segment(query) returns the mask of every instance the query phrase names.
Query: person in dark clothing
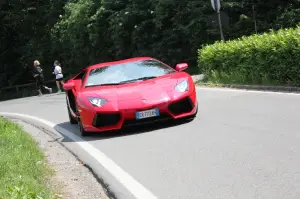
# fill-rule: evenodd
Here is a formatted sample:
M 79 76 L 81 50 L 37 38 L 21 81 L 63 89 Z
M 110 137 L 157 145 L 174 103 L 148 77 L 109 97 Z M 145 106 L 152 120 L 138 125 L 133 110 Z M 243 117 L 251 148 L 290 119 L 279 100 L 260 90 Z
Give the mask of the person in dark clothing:
M 33 75 L 36 80 L 37 91 L 39 92 L 39 96 L 42 96 L 43 95 L 41 89 L 43 88 L 47 90 L 51 93 L 52 93 L 52 88 L 48 88 L 48 87 L 44 85 L 44 77 L 42 68 L 40 66 L 40 62 L 37 60 L 35 60 L 34 63 L 33 72 L 32 70 L 33 74 Z

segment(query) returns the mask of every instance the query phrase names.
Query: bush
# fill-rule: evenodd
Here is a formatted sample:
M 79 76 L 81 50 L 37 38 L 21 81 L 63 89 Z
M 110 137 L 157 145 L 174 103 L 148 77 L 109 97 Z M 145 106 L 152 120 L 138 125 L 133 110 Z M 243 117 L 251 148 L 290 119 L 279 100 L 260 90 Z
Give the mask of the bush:
M 214 81 L 217 79 L 225 79 L 231 81 L 226 83 L 270 84 L 276 84 L 285 85 L 300 86 L 300 27 L 295 28 L 283 29 L 276 32 L 274 31 L 260 35 L 254 35 L 240 38 L 235 40 L 224 42 L 216 42 L 215 44 L 206 46 L 198 50 L 198 66 L 200 69 L 208 78 L 213 77 Z

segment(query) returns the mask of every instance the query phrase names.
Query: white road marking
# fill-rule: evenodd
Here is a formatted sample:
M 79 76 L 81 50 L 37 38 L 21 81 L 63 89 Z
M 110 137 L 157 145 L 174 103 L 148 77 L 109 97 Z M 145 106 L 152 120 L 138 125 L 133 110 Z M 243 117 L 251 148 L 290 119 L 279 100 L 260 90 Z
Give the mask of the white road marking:
M 209 90 L 214 91 L 231 92 L 238 92 L 251 93 L 268 94 L 286 95 L 298 95 L 299 97 L 300 93 L 296 93 L 288 92 L 290 93 L 286 92 L 287 93 L 283 92 L 279 92 L 265 91 L 251 90 L 243 89 L 227 88 L 212 88 L 208 87 L 196 86 L 196 89 L 199 90 Z
M 59 133 L 63 134 L 72 140 L 88 153 L 99 163 L 125 187 L 138 199 L 159 199 L 154 195 L 153 194 L 126 172 L 115 163 L 103 153 L 81 138 L 73 133 L 65 129 L 60 127 L 55 127 L 58 129 Z M 56 125 L 53 123 L 43 119 L 28 115 L 16 113 L 0 112 L 0 115 L 4 116 L 17 117 L 21 118 L 30 119 L 43 124 L 53 129 Z

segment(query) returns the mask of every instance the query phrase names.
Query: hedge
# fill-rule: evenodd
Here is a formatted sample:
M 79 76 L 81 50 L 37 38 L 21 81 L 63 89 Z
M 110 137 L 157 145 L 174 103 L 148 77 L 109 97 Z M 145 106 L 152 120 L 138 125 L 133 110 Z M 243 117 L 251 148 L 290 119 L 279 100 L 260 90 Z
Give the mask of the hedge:
M 240 83 L 263 84 L 266 82 L 271 82 L 274 84 L 300 86 L 300 27 L 297 28 L 283 29 L 276 31 L 271 30 L 270 32 L 259 35 L 253 35 L 226 42 L 221 41 L 217 42 L 212 45 L 208 45 L 198 50 L 198 66 L 202 72 L 204 72 L 208 78 L 213 77 L 216 79 L 217 75 L 221 78 L 227 77 L 229 81 Z

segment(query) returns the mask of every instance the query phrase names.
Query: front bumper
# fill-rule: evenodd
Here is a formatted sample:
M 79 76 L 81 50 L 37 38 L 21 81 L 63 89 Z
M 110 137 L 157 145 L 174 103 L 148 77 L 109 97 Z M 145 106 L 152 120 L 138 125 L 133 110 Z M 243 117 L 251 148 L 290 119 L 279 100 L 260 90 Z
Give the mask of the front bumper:
M 126 109 L 122 109 L 113 111 L 96 111 L 82 110 L 81 114 L 83 126 L 86 131 L 94 132 L 98 132 L 116 130 L 122 129 L 124 127 L 143 124 L 149 123 L 153 123 L 166 120 L 173 120 L 182 118 L 190 116 L 194 114 L 197 110 L 198 103 L 197 105 L 196 95 L 187 95 L 181 97 L 177 99 L 164 102 L 156 103 L 148 105 L 135 107 L 130 107 Z M 147 110 L 157 108 L 159 109 L 159 116 L 142 119 L 136 120 L 136 111 L 142 111 Z

